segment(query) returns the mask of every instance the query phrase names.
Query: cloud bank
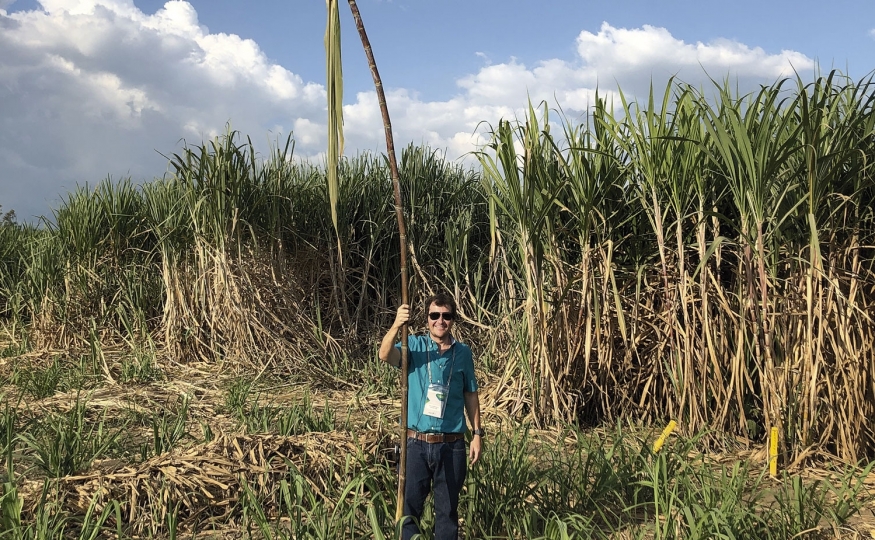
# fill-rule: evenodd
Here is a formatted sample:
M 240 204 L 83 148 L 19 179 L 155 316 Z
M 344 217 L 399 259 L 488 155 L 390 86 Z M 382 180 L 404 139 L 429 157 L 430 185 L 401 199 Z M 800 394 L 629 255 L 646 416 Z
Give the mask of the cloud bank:
M 146 15 L 129 0 L 40 0 L 40 10 L 6 13 L 10 0 L 0 0 L 0 204 L 26 219 L 50 212 L 62 195 L 79 185 L 128 176 L 139 182 L 162 175 L 168 166 L 164 155 L 179 151 L 182 139 L 193 145 L 223 132 L 227 124 L 249 136 L 264 151 L 269 141 L 293 131 L 298 156 L 319 156 L 325 144 L 325 91 L 321 82 L 305 81 L 288 68 L 272 63 L 254 41 L 233 35 L 212 33 L 198 22 L 196 10 L 184 0 L 171 0 L 154 15 Z M 480 140 L 475 132 L 482 121 L 494 123 L 501 117 L 512 117 L 529 99 L 561 105 L 568 113 L 581 112 L 591 105 L 597 87 L 603 95 L 620 85 L 627 94 L 645 94 L 652 80 L 658 89 L 672 74 L 689 83 L 706 84 L 708 72 L 719 79 L 729 74 L 744 84 L 766 83 L 813 67 L 814 61 L 792 50 L 771 54 L 759 48 L 727 40 L 691 44 L 674 38 L 667 29 L 648 26 L 626 30 L 603 23 L 597 34 L 582 30 L 576 41 L 576 57 L 545 59 L 529 67 L 515 60 L 484 64 L 480 70 L 457 79 L 458 93 L 444 101 L 423 101 L 413 88 L 394 88 L 386 92 L 397 145 L 425 142 L 454 158 L 474 149 Z M 383 149 L 383 131 L 375 93 L 366 91 L 347 98 L 344 109 L 347 151 Z M 322 54 L 321 43 L 301 48 L 301 55 Z

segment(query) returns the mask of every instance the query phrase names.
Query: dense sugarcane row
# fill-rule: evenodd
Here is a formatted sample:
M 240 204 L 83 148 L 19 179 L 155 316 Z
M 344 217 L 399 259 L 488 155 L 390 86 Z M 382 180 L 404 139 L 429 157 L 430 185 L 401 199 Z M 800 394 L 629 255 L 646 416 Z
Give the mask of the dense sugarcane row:
M 875 433 L 867 421 L 875 407 L 875 218 L 873 214 L 875 145 L 872 84 L 832 73 L 809 83 L 790 79 L 742 96 L 725 83 L 701 90 L 676 81 L 636 102 L 620 92 L 611 101 L 599 100 L 585 117 L 573 121 L 543 104 L 493 126 L 488 144 L 475 154 L 480 167 L 459 166 L 426 147 L 409 146 L 401 155 L 400 174 L 406 207 L 413 299 L 443 288 L 460 301 L 465 336 L 478 353 L 485 379 L 495 388 L 493 405 L 541 425 L 561 419 L 590 424 L 623 419 L 650 422 L 675 419 L 688 434 L 707 428 L 762 441 L 770 428 L 779 427 L 785 463 L 821 450 L 851 460 L 875 457 Z M 236 132 L 173 155 L 167 176 L 144 185 L 107 181 L 72 192 L 41 227 L 6 225 L 0 229 L 0 309 L 9 334 L 36 347 L 153 339 L 179 357 L 264 365 L 270 357 L 271 369 L 304 370 L 324 380 L 349 379 L 372 359 L 375 339 L 398 303 L 398 242 L 388 169 L 383 157 L 364 154 L 341 161 L 336 231 L 331 222 L 324 168 L 294 159 L 292 138 L 262 156 Z

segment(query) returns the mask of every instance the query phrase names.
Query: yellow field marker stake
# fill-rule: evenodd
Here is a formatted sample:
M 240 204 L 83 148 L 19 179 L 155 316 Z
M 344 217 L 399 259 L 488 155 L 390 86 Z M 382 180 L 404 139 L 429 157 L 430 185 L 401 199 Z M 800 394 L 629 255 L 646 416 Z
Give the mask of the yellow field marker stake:
M 773 478 L 777 476 L 777 466 L 778 444 L 778 427 L 772 427 L 770 431 L 769 446 L 769 464 L 770 476 Z
M 653 453 L 657 453 L 661 448 L 664 444 L 667 438 L 673 431 L 677 425 L 676 421 L 672 420 L 669 423 L 654 443 L 652 449 Z

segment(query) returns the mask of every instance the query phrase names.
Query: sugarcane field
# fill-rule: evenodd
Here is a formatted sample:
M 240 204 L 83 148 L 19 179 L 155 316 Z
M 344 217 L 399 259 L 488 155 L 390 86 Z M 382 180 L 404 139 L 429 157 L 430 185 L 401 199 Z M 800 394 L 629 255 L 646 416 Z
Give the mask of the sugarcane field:
M 424 299 L 441 291 L 459 305 L 453 337 L 471 345 L 485 434 L 482 457 L 468 472 L 458 505 L 461 538 L 752 539 L 872 538 L 875 534 L 875 167 L 875 97 L 871 78 L 856 81 L 832 71 L 808 83 L 793 77 L 744 95 L 719 82 L 704 90 L 674 79 L 646 99 L 628 100 L 622 92 L 599 100 L 586 119 L 571 121 L 547 103 L 529 103 L 526 115 L 490 126 L 488 141 L 476 154 L 477 167 L 453 162 L 429 146 L 408 144 L 389 159 L 382 153 L 338 154 L 333 190 L 328 166 L 293 160 L 294 138 L 279 141 L 269 154 L 257 153 L 246 135 L 233 130 L 169 156 L 169 175 L 144 184 L 111 180 L 69 191 L 47 220 L 35 226 L 6 219 L 0 228 L 0 539 L 89 538 L 396 538 L 401 399 L 398 369 L 377 359 L 377 347 L 402 302 L 401 246 L 405 246 L 411 335 L 425 329 Z M 427 503 L 420 525 L 423 538 L 432 538 L 433 508 Z M 396 221 L 400 208 L 406 229 L 402 243 Z M 392 177 L 397 176 L 401 205 L 394 200 Z
M 0 540 L 85 539 L 573 539 L 875 539 L 875 210 L 875 73 L 856 79 L 836 69 L 802 76 L 788 55 L 792 71 L 752 90 L 729 76 L 694 85 L 672 75 L 662 88 L 651 79 L 649 94 L 594 88 L 585 107 L 562 108 L 576 93 L 554 91 L 554 102 L 531 99 L 493 123 L 481 118 L 475 129 L 476 149 L 457 161 L 427 142 L 395 141 L 388 100 L 357 2 L 347 1 L 375 89 L 373 99 L 344 104 L 339 1 L 326 0 L 325 85 L 301 90 L 327 100 L 326 131 L 303 116 L 294 121 L 309 153 L 298 156 L 295 130 L 273 139 L 267 152 L 231 124 L 165 155 L 167 173 L 151 181 L 108 178 L 64 191 L 48 216 L 19 223 L 13 209 L 0 215 Z M 192 4 L 168 1 L 151 21 L 136 5 L 41 2 L 43 14 L 73 21 L 87 12 L 177 33 L 164 49 L 182 52 L 186 33 L 203 36 L 196 48 L 226 83 L 257 43 L 200 27 Z M 386 149 L 345 153 L 344 117 L 364 104 L 380 113 Z M 120 92 L 134 116 L 162 110 L 109 70 L 91 78 Z M 36 11 L 10 16 L 11 1 L 0 2 L 0 28 L 11 33 L 42 16 Z M 49 61 L 72 72 L 100 39 L 80 36 L 74 61 L 51 52 Z M 273 67 L 257 73 L 287 98 L 292 74 Z M 10 67 L 0 63 L 0 89 L 13 96 L 19 83 L 2 82 Z M 312 140 L 324 138 L 327 145 L 313 159 Z M 216 56 L 214 45 L 224 39 L 233 45 Z M 138 39 L 128 35 L 118 41 L 120 51 Z M 711 54 L 698 42 L 697 62 Z M 616 30 L 603 22 L 598 39 Z

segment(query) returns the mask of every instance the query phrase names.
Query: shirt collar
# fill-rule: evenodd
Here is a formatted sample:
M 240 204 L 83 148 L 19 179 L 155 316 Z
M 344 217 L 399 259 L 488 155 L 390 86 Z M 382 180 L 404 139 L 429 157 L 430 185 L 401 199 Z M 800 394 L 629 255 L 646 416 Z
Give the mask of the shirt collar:
M 435 350 L 440 350 L 439 348 L 439 344 L 435 341 L 432 339 L 430 335 L 427 336 L 431 344 L 435 346 Z M 457 342 L 457 341 L 452 334 L 450 337 L 451 339 L 450 348 L 454 346 Z

